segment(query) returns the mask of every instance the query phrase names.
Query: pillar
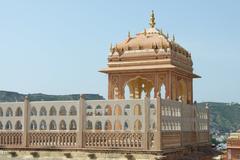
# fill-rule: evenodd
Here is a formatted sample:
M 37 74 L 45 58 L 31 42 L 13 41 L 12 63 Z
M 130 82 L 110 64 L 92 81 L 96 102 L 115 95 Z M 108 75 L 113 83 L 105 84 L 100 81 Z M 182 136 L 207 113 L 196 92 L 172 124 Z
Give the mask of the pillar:
M 29 111 L 30 104 L 29 106 L 29 100 L 27 96 L 26 96 L 24 100 L 24 111 L 23 115 L 24 119 L 23 124 L 23 132 L 22 143 L 23 147 L 28 147 L 29 143 L 29 136 L 27 135 L 29 135 L 28 131 L 29 133 L 29 114 L 30 116 Z
M 144 146 L 144 150 L 149 150 L 149 137 L 148 139 L 149 135 L 148 137 L 149 125 L 149 112 L 150 104 L 150 100 L 149 98 L 145 96 L 144 101 L 144 122 L 145 124 L 144 127 L 145 125 L 144 130 L 144 144 L 143 142 Z
M 157 117 L 156 128 L 157 129 L 155 133 L 154 134 L 154 143 L 155 143 L 154 145 L 156 150 L 159 151 L 162 149 L 162 137 L 161 133 L 162 135 L 161 129 L 162 127 L 161 124 L 162 126 L 161 122 L 162 124 L 161 118 L 162 113 L 161 106 L 161 96 L 162 95 L 158 94 L 157 99 L 156 114 Z
M 79 109 L 79 114 L 78 118 L 79 118 L 78 122 L 78 126 L 77 139 L 77 144 L 79 148 L 83 148 L 83 142 L 84 144 L 83 139 L 84 124 L 85 122 L 85 100 L 80 94 Z

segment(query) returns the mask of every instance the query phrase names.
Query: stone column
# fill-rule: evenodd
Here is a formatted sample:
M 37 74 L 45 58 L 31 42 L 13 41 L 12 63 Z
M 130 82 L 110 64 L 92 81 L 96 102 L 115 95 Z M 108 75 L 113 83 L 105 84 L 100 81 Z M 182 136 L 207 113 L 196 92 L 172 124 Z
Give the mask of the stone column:
M 145 125 L 144 132 L 144 150 L 149 150 L 149 138 L 148 134 L 149 130 L 149 113 L 150 103 L 150 99 L 147 97 L 145 97 L 144 100 L 144 121 Z
M 78 126 L 77 139 L 77 144 L 79 148 L 83 148 L 83 142 L 84 144 L 83 139 L 84 124 L 85 122 L 85 100 L 80 94 L 79 109 L 79 114 L 78 118 L 79 118 L 78 122 Z
M 161 106 L 161 96 L 162 95 L 158 94 L 157 99 L 156 114 L 157 117 L 156 126 L 157 131 L 154 134 L 154 145 L 156 150 L 159 151 L 162 149 L 162 136 L 161 127 L 162 127 L 161 124 L 162 126 L 161 122 L 162 124 L 161 117 L 162 113 Z
M 24 111 L 23 115 L 24 119 L 23 124 L 23 134 L 22 141 L 22 145 L 25 149 L 26 146 L 27 148 L 29 144 L 28 141 L 29 143 L 29 138 L 28 134 L 29 130 L 29 117 L 30 119 L 29 115 L 30 117 L 29 112 L 29 107 L 30 109 L 29 100 L 27 96 L 26 96 L 24 100 Z

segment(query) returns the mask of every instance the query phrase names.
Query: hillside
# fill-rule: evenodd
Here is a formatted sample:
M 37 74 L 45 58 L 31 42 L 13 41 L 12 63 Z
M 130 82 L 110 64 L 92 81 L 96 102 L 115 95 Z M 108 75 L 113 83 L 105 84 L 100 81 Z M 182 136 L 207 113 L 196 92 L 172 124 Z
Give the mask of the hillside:
M 225 132 L 235 131 L 239 129 L 240 129 L 240 104 L 236 103 L 230 103 L 232 104 L 226 103 L 221 103 L 211 102 L 207 102 L 210 110 L 211 122 L 210 120 L 211 132 L 217 133 L 215 132 L 227 133 Z M 201 103 L 199 105 L 203 106 L 207 103 Z
M 15 92 L 4 91 L 0 91 L 0 102 L 9 102 L 24 101 L 24 97 L 27 96 L 29 97 L 30 101 L 43 101 L 41 100 L 48 101 L 55 101 L 72 100 L 79 100 L 80 96 L 80 94 L 61 95 L 48 95 L 40 93 L 34 94 L 22 94 Z M 99 100 L 104 99 L 103 96 L 101 96 L 97 94 L 81 94 L 81 96 L 87 100 Z

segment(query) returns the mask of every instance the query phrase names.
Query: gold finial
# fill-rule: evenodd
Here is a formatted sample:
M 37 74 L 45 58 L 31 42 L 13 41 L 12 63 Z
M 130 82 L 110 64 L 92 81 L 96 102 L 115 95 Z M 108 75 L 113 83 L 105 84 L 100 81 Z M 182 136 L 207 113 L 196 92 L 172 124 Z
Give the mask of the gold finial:
M 128 38 L 131 38 L 131 35 L 129 31 L 128 34 Z
M 146 27 L 144 30 L 144 34 L 146 37 L 147 34 Z
M 173 34 L 173 42 L 175 42 L 175 36 Z
M 155 24 L 155 19 L 154 12 L 153 9 L 150 17 L 150 23 L 149 23 L 151 28 L 154 28 L 156 23 Z
M 110 49 L 111 53 L 113 51 L 113 47 L 111 42 Z

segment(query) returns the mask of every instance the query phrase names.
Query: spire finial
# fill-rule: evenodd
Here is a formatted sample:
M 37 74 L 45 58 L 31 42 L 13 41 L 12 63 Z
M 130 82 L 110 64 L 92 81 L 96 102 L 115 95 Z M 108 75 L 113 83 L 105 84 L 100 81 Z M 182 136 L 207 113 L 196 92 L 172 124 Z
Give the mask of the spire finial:
M 153 9 L 150 17 L 150 23 L 149 23 L 151 28 L 154 28 L 156 23 L 155 22 L 155 17 Z
M 131 38 L 131 34 L 129 30 L 128 34 L 128 38 Z
M 175 42 L 175 35 L 173 33 L 173 42 Z

